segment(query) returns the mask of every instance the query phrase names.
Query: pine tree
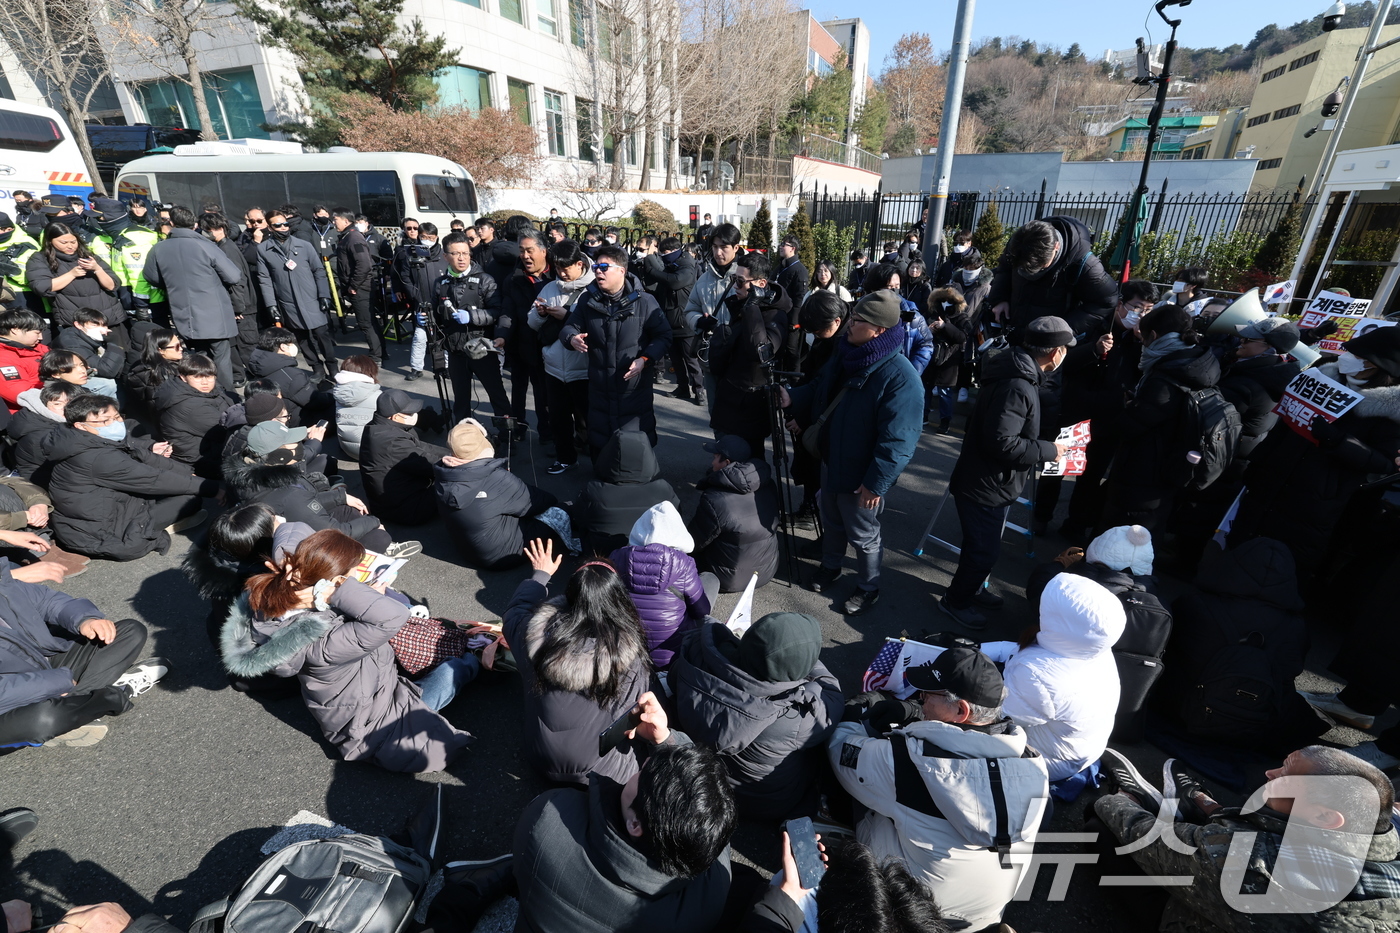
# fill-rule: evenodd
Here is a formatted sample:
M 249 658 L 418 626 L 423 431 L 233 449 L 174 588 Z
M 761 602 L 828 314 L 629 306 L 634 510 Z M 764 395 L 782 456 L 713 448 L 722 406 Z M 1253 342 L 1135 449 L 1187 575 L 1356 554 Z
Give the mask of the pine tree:
M 755 214 L 747 240 L 748 249 L 760 250 L 770 254 L 772 250 L 772 218 L 768 199 L 763 199 L 759 208 Z
M 989 201 L 975 227 L 973 234 L 973 244 L 983 256 L 984 262 L 988 267 L 995 268 L 1003 251 L 1007 234 L 999 216 L 996 201 Z
M 1267 235 L 1254 259 L 1254 268 L 1266 273 L 1276 281 L 1282 279 L 1290 272 L 1300 246 L 1300 230 L 1303 204 L 1301 196 L 1297 196 L 1271 232 Z
M 799 201 L 798 211 L 793 215 L 786 231 L 787 235 L 796 237 L 800 243 L 798 256 L 810 273 L 815 267 L 817 259 L 815 242 L 810 219 L 805 209 L 805 202 Z

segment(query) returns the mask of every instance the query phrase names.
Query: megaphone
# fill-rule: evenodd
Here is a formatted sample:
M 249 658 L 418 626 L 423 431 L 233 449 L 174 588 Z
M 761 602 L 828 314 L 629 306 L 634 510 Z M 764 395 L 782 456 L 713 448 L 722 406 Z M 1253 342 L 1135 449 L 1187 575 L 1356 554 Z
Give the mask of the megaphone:
M 1262 306 L 1258 289 L 1251 289 L 1226 308 L 1208 327 L 1206 333 L 1211 336 L 1224 334 L 1234 336 L 1237 332 L 1237 326 L 1247 325 L 1269 316 Z
M 1300 342 L 1291 350 L 1287 354 L 1299 362 L 1302 369 L 1308 369 L 1317 363 L 1321 356 L 1321 353 L 1313 347 Z

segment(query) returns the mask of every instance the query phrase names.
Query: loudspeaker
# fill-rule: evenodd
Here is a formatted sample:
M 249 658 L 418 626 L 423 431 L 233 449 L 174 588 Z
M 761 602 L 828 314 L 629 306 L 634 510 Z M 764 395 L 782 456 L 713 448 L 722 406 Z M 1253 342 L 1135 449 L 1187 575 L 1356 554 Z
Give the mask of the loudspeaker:
M 1269 316 L 1262 306 L 1258 290 L 1251 288 L 1227 308 L 1208 326 L 1207 335 L 1227 334 L 1232 336 L 1236 334 L 1238 325 L 1246 325 L 1265 318 Z
M 1306 345 L 1300 342 L 1288 354 L 1298 361 L 1303 369 L 1307 369 L 1316 364 L 1320 358 L 1321 354 L 1318 350 L 1311 346 Z

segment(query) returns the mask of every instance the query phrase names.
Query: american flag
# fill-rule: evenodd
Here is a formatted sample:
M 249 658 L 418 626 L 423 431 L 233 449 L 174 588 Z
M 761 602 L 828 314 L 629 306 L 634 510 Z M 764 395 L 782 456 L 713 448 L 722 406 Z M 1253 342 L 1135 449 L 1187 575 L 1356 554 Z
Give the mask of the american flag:
M 863 677 L 862 690 L 867 692 L 873 690 L 886 688 L 889 678 L 894 671 L 903 647 L 903 642 L 897 639 L 887 638 L 883 646 L 868 668 Z

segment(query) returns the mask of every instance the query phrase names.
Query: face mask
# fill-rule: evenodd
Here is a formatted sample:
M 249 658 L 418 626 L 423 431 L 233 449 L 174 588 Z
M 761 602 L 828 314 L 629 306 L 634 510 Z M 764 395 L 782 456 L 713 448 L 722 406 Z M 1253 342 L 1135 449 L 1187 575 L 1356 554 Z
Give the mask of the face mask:
M 1124 327 L 1128 329 L 1132 329 L 1136 328 L 1140 321 L 1141 317 L 1141 313 L 1136 310 L 1130 310 L 1124 316 L 1122 322 Z
M 273 238 L 279 241 L 284 241 L 290 237 L 290 228 L 286 227 L 282 228 L 271 228 L 270 231 Z
M 1362 378 L 1352 375 L 1346 375 L 1345 380 L 1350 387 L 1355 388 L 1364 388 L 1369 383 L 1370 379 L 1368 378 Z
M 615 236 L 609 235 L 605 237 L 605 242 L 610 245 L 614 245 L 618 242 L 618 238 Z
M 357 222 L 353 225 L 357 231 L 363 234 L 367 233 L 369 230 L 369 224 L 366 222 Z
M 418 423 L 419 417 L 419 413 L 413 413 L 412 415 L 402 416 L 407 419 L 399 422 L 399 423 L 408 427 L 413 427 Z
M 121 441 L 125 439 L 127 435 L 127 429 L 124 422 L 116 422 L 111 424 L 99 426 L 96 431 L 97 436 L 113 441 Z
M 1348 352 L 1344 352 L 1338 359 L 1338 369 L 1341 374 L 1346 375 L 1358 373 L 1365 369 L 1368 365 L 1367 361 Z
M 969 246 L 966 244 L 959 245 L 955 245 L 953 248 L 953 252 L 956 254 L 960 254 L 964 253 L 968 250 Z
M 105 342 L 105 334 L 84 329 L 81 331 L 91 339 L 98 342 Z
M 1180 294 L 1185 292 L 1188 288 L 1187 282 L 1175 281 L 1172 285 L 1172 292 L 1175 294 Z

